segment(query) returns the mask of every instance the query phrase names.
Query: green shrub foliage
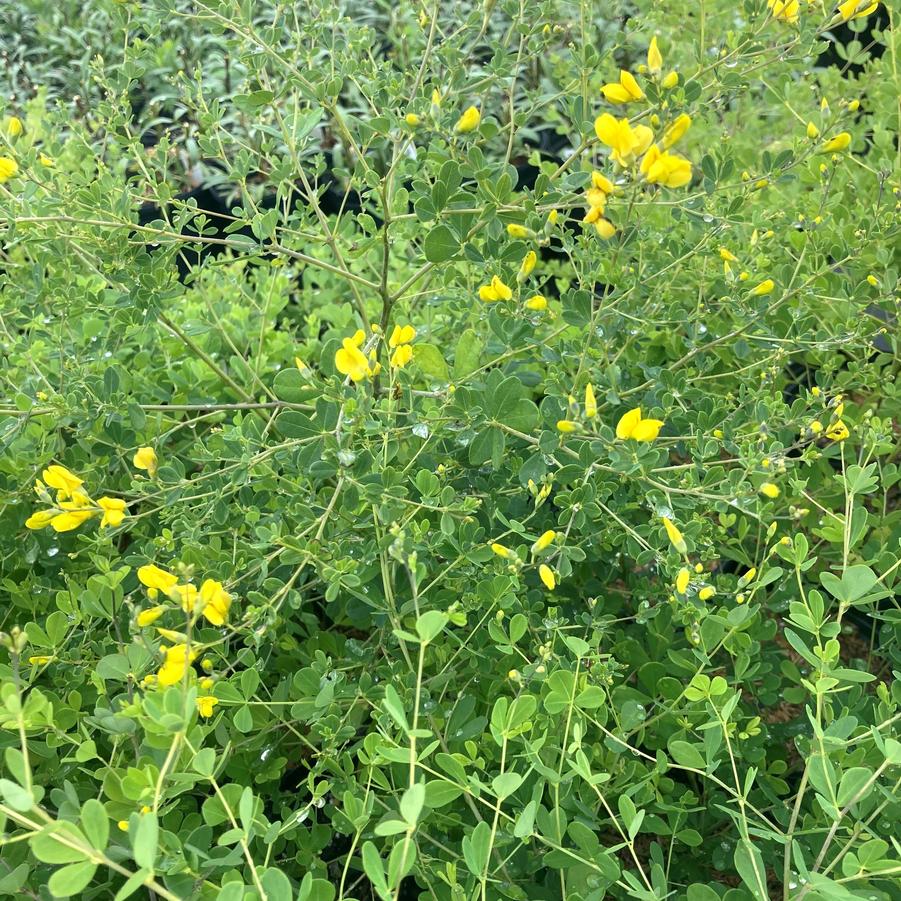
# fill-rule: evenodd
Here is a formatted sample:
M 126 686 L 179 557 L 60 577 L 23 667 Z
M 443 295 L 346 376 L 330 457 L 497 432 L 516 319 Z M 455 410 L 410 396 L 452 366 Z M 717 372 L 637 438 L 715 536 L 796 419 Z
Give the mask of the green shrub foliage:
M 898 220 L 900 47 L 891 4 L 803 0 L 598 3 L 590 0 L 304 0 L 25 0 L 0 7 L 4 44 L 0 117 L 2 594 L 0 620 L 0 896 L 298 901 L 637 899 L 644 901 L 836 901 L 898 898 L 899 666 Z

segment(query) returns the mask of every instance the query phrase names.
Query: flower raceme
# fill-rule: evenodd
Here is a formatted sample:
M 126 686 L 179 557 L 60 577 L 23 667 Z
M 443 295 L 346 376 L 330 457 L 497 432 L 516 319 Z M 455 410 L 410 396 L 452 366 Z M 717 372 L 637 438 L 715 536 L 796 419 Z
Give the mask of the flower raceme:
M 493 276 L 489 284 L 483 285 L 479 288 L 479 296 L 482 301 L 487 302 L 506 301 L 512 299 L 512 289 L 505 284 L 498 276 Z
M 625 70 L 621 70 L 619 82 L 609 83 L 602 86 L 601 92 L 606 100 L 613 104 L 619 105 L 642 100 L 646 96 L 632 74 Z
M 101 516 L 100 526 L 104 528 L 108 526 L 116 527 L 121 525 L 127 513 L 125 500 L 104 496 L 95 502 L 83 489 L 83 480 L 64 467 L 52 464 L 42 472 L 42 480 L 36 481 L 35 490 L 40 500 L 52 505 L 50 509 L 36 511 L 26 521 L 25 526 L 34 531 L 50 526 L 57 532 L 70 532 L 97 515 Z M 48 488 L 56 490 L 55 502 L 49 493 Z
M 361 328 L 350 338 L 343 339 L 342 346 L 335 354 L 335 366 L 339 373 L 349 377 L 355 384 L 376 376 L 381 368 L 376 358 L 375 350 L 370 351 L 368 357 L 361 349 L 366 336 Z
M 595 120 L 595 131 L 598 138 L 602 143 L 611 149 L 611 156 L 621 167 L 628 167 L 649 148 L 654 138 L 652 130 L 647 126 L 642 125 L 632 126 L 627 118 L 617 119 L 609 113 L 604 113 Z
M 389 361 L 390 365 L 395 368 L 403 368 L 413 359 L 413 352 L 411 342 L 416 338 L 416 329 L 410 324 L 402 326 L 395 325 L 389 339 L 389 348 L 393 351 Z
M 148 594 L 153 598 L 160 594 L 178 603 L 186 613 L 192 614 L 199 605 L 202 614 L 212 626 L 223 626 L 227 620 L 232 598 L 220 582 L 206 578 L 199 591 L 192 583 L 180 584 L 177 576 L 153 564 L 148 564 L 139 568 L 137 572 L 138 579 L 148 590 Z M 142 610 L 138 615 L 137 622 L 140 627 L 151 625 L 168 609 L 164 604 Z
M 650 442 L 656 439 L 664 423 L 660 420 L 643 418 L 640 406 L 639 407 L 631 410 L 622 416 L 616 425 L 616 437 L 621 440 L 633 440 L 639 442 Z

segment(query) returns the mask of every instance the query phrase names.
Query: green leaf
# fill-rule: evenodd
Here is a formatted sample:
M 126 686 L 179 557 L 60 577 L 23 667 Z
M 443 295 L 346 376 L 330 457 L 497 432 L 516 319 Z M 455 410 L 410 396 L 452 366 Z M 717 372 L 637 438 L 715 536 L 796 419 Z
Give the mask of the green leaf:
M 487 865 L 491 847 L 491 830 L 489 824 L 483 819 L 474 829 L 470 835 L 464 837 L 462 841 L 462 847 L 464 859 L 469 870 L 474 875 L 480 878 Z
M 50 877 L 47 885 L 50 892 L 55 898 L 63 898 L 70 897 L 81 892 L 91 882 L 98 865 L 90 861 L 84 861 L 65 866 L 53 873 Z
M 194 770 L 202 775 L 209 777 L 213 774 L 216 764 L 216 753 L 214 749 L 210 748 L 203 748 L 191 759 L 191 765 Z
M 32 793 L 16 783 L 8 779 L 0 778 L 0 794 L 9 805 L 13 809 L 20 812 L 29 812 L 36 802 Z
M 158 848 L 158 835 L 159 831 L 157 815 L 152 811 L 138 815 L 136 826 L 128 834 L 131 840 L 134 858 L 139 867 L 153 872 Z
M 74 825 L 67 821 L 60 820 L 44 828 L 29 840 L 32 852 L 39 861 L 51 864 L 65 864 L 87 860 L 89 853 L 70 846 L 70 842 L 84 847 L 90 847 L 90 843 L 81 831 Z
M 839 580 L 834 574 L 827 572 L 820 573 L 820 581 L 829 593 L 846 604 L 850 604 L 866 595 L 876 584 L 879 579 L 870 567 L 862 564 L 848 566 Z
M 480 361 L 484 346 L 483 342 L 472 328 L 468 328 L 462 333 L 457 341 L 454 358 L 454 380 L 461 381 L 479 368 Z
M 383 862 L 374 843 L 369 840 L 363 843 L 361 855 L 364 872 L 382 899 L 389 899 L 391 895 L 387 882 Z
M 736 869 L 745 886 L 757 901 L 768 901 L 766 873 L 761 854 L 755 846 L 744 841 L 735 847 L 734 858 Z
M 421 343 L 413 345 L 413 360 L 422 372 L 434 380 L 442 382 L 449 382 L 449 374 L 447 365 L 441 351 L 436 345 L 428 343 Z
M 515 772 L 508 772 L 497 776 L 492 781 L 492 789 L 499 800 L 503 800 L 516 792 L 523 782 L 523 777 Z
M 458 238 L 448 226 L 442 224 L 435 227 L 426 235 L 423 245 L 423 249 L 426 259 L 433 263 L 440 263 L 450 259 L 460 251 L 460 243 Z
M 279 869 L 272 867 L 268 867 L 262 874 L 260 878 L 260 882 L 266 893 L 267 901 L 293 901 L 294 895 L 293 889 L 290 881 L 287 875 Z
M 837 803 L 839 807 L 844 807 L 856 798 L 855 804 L 864 798 L 866 794 L 857 797 L 859 793 L 863 791 L 866 784 L 872 777 L 873 771 L 865 767 L 851 767 L 842 774 L 837 794 Z M 872 784 L 867 792 L 872 791 Z
M 408 787 L 405 791 L 400 801 L 399 810 L 402 817 L 409 827 L 415 827 L 418 821 L 425 802 L 425 787 L 424 783 L 417 783 Z
M 309 381 L 296 367 L 282 369 L 277 373 L 273 381 L 273 391 L 279 399 L 288 403 L 303 403 L 317 397 L 320 393 L 320 389 Z
M 432 610 L 423 614 L 417 619 L 415 627 L 420 640 L 424 643 L 428 643 L 432 641 L 442 632 L 448 621 L 448 615 L 442 612 Z
M 425 784 L 426 793 L 425 796 L 425 805 L 433 809 L 444 806 L 459 797 L 463 794 L 463 789 L 453 783 L 440 779 L 434 779 Z
M 668 743 L 668 749 L 670 754 L 677 764 L 684 766 L 702 770 L 706 769 L 706 761 L 704 757 L 695 745 L 683 740 L 673 740 Z
M 81 814 L 81 824 L 84 832 L 92 846 L 99 851 L 106 850 L 109 836 L 109 818 L 103 804 L 94 798 L 87 800 L 82 807 Z

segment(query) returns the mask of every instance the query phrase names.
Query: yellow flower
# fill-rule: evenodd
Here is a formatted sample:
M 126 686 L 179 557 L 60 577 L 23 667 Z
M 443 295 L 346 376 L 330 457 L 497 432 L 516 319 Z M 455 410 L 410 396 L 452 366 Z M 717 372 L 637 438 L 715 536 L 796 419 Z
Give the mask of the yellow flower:
M 595 120 L 595 131 L 598 138 L 601 142 L 611 149 L 611 157 L 623 167 L 628 167 L 635 159 L 646 151 L 653 141 L 653 132 L 647 126 L 639 125 L 632 127 L 627 118 L 617 119 L 608 113 L 604 113 Z
M 593 223 L 596 231 L 601 238 L 605 240 L 608 240 L 616 234 L 616 228 L 610 221 L 602 217 L 597 217 Z
M 503 283 L 499 277 L 493 276 L 490 283 L 479 288 L 479 298 L 485 302 L 506 301 L 512 299 L 512 291 L 507 285 Z
M 681 532 L 675 524 L 667 517 L 663 517 L 662 519 L 669 541 L 677 552 L 681 554 L 687 553 L 687 545 Z
M 200 696 L 196 698 L 196 705 L 200 716 L 206 718 L 213 716 L 213 708 L 219 703 L 219 699 L 214 696 L 208 695 L 204 696 Z
M 153 589 L 161 592 L 166 595 L 177 585 L 178 577 L 152 564 L 141 566 L 137 571 L 137 575 L 140 582 L 149 589 Z
M 752 296 L 762 296 L 771 294 L 775 287 L 775 282 L 771 279 L 766 279 L 750 290 L 749 294 Z
M 335 354 L 335 367 L 342 375 L 349 376 L 352 381 L 357 383 L 374 376 L 380 370 L 374 359 L 374 351 L 368 359 L 360 348 L 364 340 L 365 336 L 362 330 L 358 330 L 353 337 L 343 339 L 342 346 Z
M 140 447 L 136 452 L 132 461 L 135 468 L 147 471 L 150 477 L 155 477 L 158 466 L 158 459 L 153 447 Z
M 534 250 L 530 250 L 523 259 L 517 276 L 517 281 L 521 283 L 521 282 L 525 281 L 535 268 L 537 261 L 537 255 Z
M 591 188 L 588 193 L 590 202 L 593 207 L 597 205 L 591 199 L 592 195 L 592 191 L 599 191 L 603 194 L 605 199 L 611 194 L 616 194 L 616 185 L 605 175 L 600 172 L 595 171 L 591 173 Z M 600 205 L 603 206 L 603 200 Z
M 189 666 L 197 656 L 197 652 L 183 644 L 178 644 L 165 650 L 165 660 L 157 674 L 158 686 L 165 687 L 170 686 L 182 681 Z
M 81 507 L 77 509 L 72 509 L 56 515 L 51 519 L 50 523 L 54 530 L 58 532 L 67 532 L 75 529 L 99 512 L 97 509 Z
M 66 498 L 72 496 L 83 483 L 83 480 L 76 476 L 63 466 L 57 465 L 50 465 L 42 474 L 42 478 L 46 485 L 57 490 L 60 498 Z
M 58 514 L 53 510 L 41 510 L 34 513 L 26 520 L 25 525 L 28 529 L 35 530 L 42 529 L 51 524 L 52 519 Z
M 525 239 L 533 237 L 534 233 L 529 229 L 519 224 L 511 223 L 506 226 L 507 233 L 510 237 L 518 239 Z
M 682 113 L 665 129 L 662 140 L 663 148 L 667 149 L 679 141 L 684 135 L 692 124 L 692 120 L 689 115 Z
M 789 24 L 797 24 L 799 17 L 799 11 L 800 5 L 799 0 L 768 0 L 768 8 L 772 10 L 773 16 L 777 20 L 785 22 Z
M 541 564 L 538 570 L 539 576 L 542 582 L 549 591 L 553 591 L 556 586 L 556 578 L 552 569 L 545 564 Z
M 569 420 L 562 419 L 557 421 L 556 428 L 562 433 L 571 433 L 576 431 L 578 427 L 576 423 Z
M 153 624 L 167 609 L 164 605 L 157 605 L 140 611 L 137 615 L 136 620 L 138 626 L 143 628 Z
M 846 0 L 838 5 L 838 13 L 841 17 L 842 21 L 847 21 L 853 19 L 866 17 L 876 10 L 879 4 L 878 2 L 870 2 L 870 0 Z
M 201 586 L 200 595 L 203 606 L 203 615 L 212 625 L 221 626 L 225 624 L 232 601 L 231 595 L 224 590 L 222 583 L 207 578 Z
M 651 40 L 647 54 L 647 67 L 649 72 L 653 75 L 659 75 L 662 69 L 663 61 L 662 55 L 658 47 L 656 35 Z
M 28 659 L 29 664 L 36 666 L 44 665 L 50 662 L 54 659 L 52 655 L 37 655 L 35 656 L 30 656 Z
M 24 129 L 22 121 L 17 116 L 11 116 L 7 119 L 6 126 L 6 130 L 9 136 L 14 138 L 19 136 L 23 133 Z
M 702 601 L 706 601 L 710 599 L 715 596 L 716 592 L 715 588 L 711 586 L 707 586 L 698 591 L 698 598 Z
M 869 274 L 866 276 L 866 280 L 869 285 L 873 287 L 878 287 L 880 283 L 877 277 L 876 278 L 873 274 Z
M 585 389 L 585 402 L 584 400 L 585 414 L 586 418 L 594 418 L 597 414 L 598 411 L 596 399 L 592 384 L 588 383 Z
M 397 368 L 404 368 L 413 358 L 413 349 L 410 344 L 398 346 L 391 356 L 389 362 L 390 366 Z
M 621 70 L 619 83 L 610 83 L 602 86 L 601 92 L 607 101 L 616 105 L 642 100 L 645 96 L 632 74 L 625 70 Z
M 121 831 L 126 832 L 129 830 L 129 824 L 127 820 L 121 820 L 117 822 L 117 826 Z
M 440 108 L 442 101 L 442 96 L 439 90 L 437 88 L 433 90 L 431 97 L 431 104 L 433 107 Z
M 189 614 L 193 612 L 197 602 L 199 595 L 197 588 L 192 584 L 178 584 L 170 589 L 170 596 L 175 600 L 179 601 L 184 611 Z
M 640 170 L 650 184 L 660 184 L 666 187 L 675 188 L 682 187 L 690 181 L 692 173 L 690 161 L 669 152 L 660 150 L 657 145 L 653 145 L 644 156 L 640 166 Z
M 850 146 L 852 138 L 849 132 L 841 132 L 830 139 L 824 144 L 821 152 L 828 153 L 837 153 L 845 150 Z
M 670 71 L 663 79 L 661 83 L 662 87 L 667 90 L 670 90 L 678 85 L 679 79 L 679 74 L 675 71 Z
M 843 441 L 849 436 L 850 431 L 842 420 L 838 420 L 828 428 L 825 433 L 827 437 L 834 441 Z
M 849 102 L 847 107 L 850 112 L 856 112 L 860 107 L 860 102 L 858 99 L 854 99 Z
M 536 294 L 528 298 L 524 303 L 524 305 L 527 309 L 535 311 L 544 311 L 547 307 L 547 300 L 542 294 Z
M 395 325 L 389 339 L 389 347 L 394 348 L 400 345 L 407 344 L 413 341 L 416 336 L 416 330 L 413 326 L 408 324 L 403 326 Z
M 46 167 L 54 167 L 54 160 L 50 157 L 43 153 L 39 153 L 39 160 L 40 164 Z
M 739 587 L 743 587 L 751 582 L 755 577 L 757 572 L 756 567 L 751 567 L 739 580 Z
M 108 525 L 114 527 L 120 526 L 126 515 L 126 504 L 124 500 L 115 498 L 105 497 L 101 497 L 97 502 L 104 512 L 99 526 L 104 527 Z
M 728 262 L 736 262 L 738 261 L 737 257 L 733 254 L 725 247 L 719 247 L 719 254 L 722 260 Z
M 0 155 L 0 184 L 4 183 L 8 180 L 16 175 L 18 171 L 18 166 L 15 160 Z
M 773 483 L 767 482 L 763 482 L 759 488 L 759 492 L 768 498 L 775 499 L 779 497 L 780 493 L 779 487 Z
M 511 550 L 503 545 L 495 542 L 490 545 L 492 552 L 501 558 L 510 558 L 512 554 Z
M 209 692 L 213 688 L 214 684 L 214 679 L 210 677 L 205 677 L 199 681 L 199 685 L 200 689 L 205 692 Z
M 679 594 L 685 594 L 691 579 L 691 571 L 687 568 L 684 567 L 680 569 L 676 579 L 676 589 Z
M 812 122 L 808 122 L 806 128 L 806 133 L 808 138 L 813 140 L 819 137 L 820 131 L 818 127 Z
M 616 425 L 616 437 L 621 440 L 633 440 L 641 442 L 648 442 L 656 439 L 663 424 L 660 420 L 642 418 L 641 407 L 631 410 L 622 416 Z
M 555 540 L 557 533 L 553 530 L 547 530 L 536 540 L 532 546 L 532 553 L 536 554 L 541 552 L 548 548 Z
M 473 131 L 478 128 L 481 120 L 481 114 L 478 108 L 474 106 L 470 106 L 464 112 L 458 120 L 455 126 L 455 130 L 460 133 L 468 133 Z
M 412 128 L 417 127 L 420 123 L 420 118 L 417 114 L 413 113 L 407 113 L 404 120 L 406 124 Z

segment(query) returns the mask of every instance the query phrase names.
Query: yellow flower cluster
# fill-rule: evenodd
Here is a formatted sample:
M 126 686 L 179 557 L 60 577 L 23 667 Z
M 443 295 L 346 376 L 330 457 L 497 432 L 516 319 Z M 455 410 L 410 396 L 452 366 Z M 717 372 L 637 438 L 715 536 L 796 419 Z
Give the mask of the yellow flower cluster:
M 137 573 L 139 581 L 147 588 L 149 597 L 154 600 L 161 595 L 179 604 L 185 613 L 193 616 L 198 610 L 213 626 L 221 626 L 225 624 L 232 601 L 232 597 L 224 588 L 221 582 L 206 578 L 199 591 L 189 582 L 182 584 L 176 575 L 153 564 L 148 564 L 139 568 Z M 164 605 L 157 605 L 141 611 L 137 617 L 137 622 L 140 627 L 151 625 L 170 608 Z
M 494 275 L 489 282 L 480 286 L 478 292 L 479 298 L 486 303 L 513 300 L 514 290 L 498 276 Z M 518 285 L 523 284 L 531 275 L 537 264 L 537 253 L 533 250 L 529 250 L 522 259 L 516 279 Z M 541 312 L 547 310 L 547 300 L 542 294 L 533 294 L 523 301 L 524 308 L 534 312 Z M 507 230 L 511 237 L 519 238 L 533 236 L 531 231 L 522 226 L 512 224 L 507 226 Z
M 61 465 L 51 465 L 42 472 L 42 479 L 35 482 L 35 492 L 40 500 L 49 505 L 48 509 L 36 511 L 25 522 L 27 529 L 38 530 L 50 526 L 57 532 L 70 532 L 97 515 L 101 516 L 100 527 L 119 527 L 127 514 L 125 500 L 105 496 L 94 501 L 83 488 L 83 480 Z M 55 498 L 50 494 L 50 489 L 56 490 Z
M 682 137 L 691 125 L 691 118 L 686 114 L 679 115 L 664 131 L 659 144 L 654 144 L 654 134 L 651 128 L 642 124 L 632 125 L 627 116 L 619 119 L 608 113 L 602 113 L 595 121 L 595 131 L 599 140 L 610 149 L 612 159 L 623 168 L 631 168 L 640 160 L 638 171 L 647 183 L 673 188 L 683 187 L 692 177 L 691 163 L 683 157 L 670 153 L 669 149 Z M 604 99 L 613 104 L 619 105 L 643 100 L 645 95 L 632 73 L 622 70 L 618 82 L 606 84 L 601 89 Z M 594 223 L 601 237 L 610 237 L 616 230 L 602 218 L 603 205 L 589 202 L 589 211 L 585 221 Z M 647 71 L 657 78 L 662 73 L 663 59 L 654 37 L 648 51 Z M 673 87 L 678 81 L 678 75 L 672 71 L 661 83 L 664 88 Z M 593 190 L 603 190 L 602 185 L 593 177 Z
M 335 354 L 335 368 L 343 375 L 347 376 L 355 383 L 360 383 L 377 375 L 381 370 L 381 365 L 377 360 L 377 354 L 374 348 L 369 351 L 368 355 L 361 349 L 365 340 L 365 334 L 362 329 L 358 329 L 352 337 L 343 339 L 342 346 Z
M 616 188 L 613 182 L 601 173 L 595 170 L 591 174 L 591 185 L 586 192 L 586 199 L 588 210 L 582 222 L 593 224 L 598 234 L 606 240 L 612 237 L 616 232 L 616 228 L 604 215 L 608 197 L 615 193 Z
M 838 6 L 835 15 L 829 24 L 836 24 L 866 17 L 876 10 L 879 4 L 878 0 L 843 0 Z M 800 11 L 800 0 L 767 0 L 767 6 L 775 20 L 793 25 L 798 23 Z
M 396 324 L 389 339 L 389 348 L 393 351 L 389 362 L 392 367 L 399 368 L 405 367 L 413 358 L 413 349 L 410 343 L 416 338 L 416 329 L 410 324 L 402 326 Z

